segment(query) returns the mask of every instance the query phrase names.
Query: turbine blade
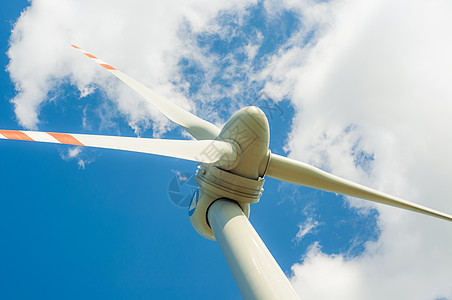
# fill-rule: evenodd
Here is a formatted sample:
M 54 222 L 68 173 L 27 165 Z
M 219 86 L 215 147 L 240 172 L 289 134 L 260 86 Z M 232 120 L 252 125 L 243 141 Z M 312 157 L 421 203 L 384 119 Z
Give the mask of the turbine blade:
M 181 126 L 186 130 L 194 137 L 199 140 L 214 139 L 217 137 L 220 132 L 219 128 L 213 124 L 194 115 L 155 93 L 150 89 L 126 74 L 120 71 L 86 51 L 74 45 L 71 46 L 75 48 L 93 60 L 118 78 L 134 90 L 159 110 L 173 122 Z
M 408 201 L 386 194 L 364 186 L 347 180 L 331 174 L 310 165 L 288 158 L 271 153 L 271 157 L 267 172 L 267 176 L 284 181 L 336 193 L 364 199 L 397 207 L 436 217 L 446 220 L 452 221 L 452 216 Z
M 211 164 L 215 164 L 222 167 L 226 167 L 234 162 L 237 156 L 236 150 L 232 144 L 225 142 L 213 140 L 194 141 L 190 140 L 171 140 L 142 138 L 79 134 L 56 133 L 46 132 L 6 130 L 0 130 L 0 139 L 7 139 L 53 143 L 113 149 L 153 154 L 177 158 Z

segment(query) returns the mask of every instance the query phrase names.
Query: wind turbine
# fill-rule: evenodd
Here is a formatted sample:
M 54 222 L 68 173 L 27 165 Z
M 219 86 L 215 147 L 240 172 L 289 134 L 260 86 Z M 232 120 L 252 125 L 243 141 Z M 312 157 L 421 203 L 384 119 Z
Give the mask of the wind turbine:
M 152 104 L 171 120 L 189 132 L 197 140 L 176 140 L 154 139 L 29 131 L 0 130 L 0 139 L 7 139 L 55 143 L 132 151 L 174 157 L 201 163 L 196 174 L 196 180 L 200 186 L 194 193 L 188 209 L 189 218 L 196 231 L 204 237 L 218 242 L 242 295 L 246 299 L 299 299 L 290 283 L 248 220 L 251 204 L 259 201 L 266 176 L 292 183 L 369 200 L 410 210 L 450 221 L 452 216 L 372 189 L 338 177 L 306 164 L 269 152 L 269 124 L 265 115 L 258 107 L 245 107 L 235 113 L 221 129 L 164 99 L 137 81 L 77 46 L 73 46 L 128 85 Z

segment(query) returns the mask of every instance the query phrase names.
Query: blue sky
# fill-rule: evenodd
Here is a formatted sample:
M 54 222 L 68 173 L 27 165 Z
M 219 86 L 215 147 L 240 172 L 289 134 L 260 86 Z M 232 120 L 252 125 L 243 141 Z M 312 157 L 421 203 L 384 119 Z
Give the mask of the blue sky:
M 428 188 L 412 193 L 405 186 L 415 185 L 417 178 L 406 177 L 418 152 L 409 155 L 393 150 L 398 138 L 410 136 L 416 128 L 408 116 L 418 114 L 417 108 L 405 110 L 407 117 L 396 123 L 399 108 L 410 101 L 422 111 L 423 103 L 415 97 L 391 102 L 395 108 L 361 91 L 361 85 L 383 98 L 372 84 L 378 71 L 368 75 L 360 68 L 363 64 L 372 70 L 375 65 L 364 59 L 367 48 L 355 44 L 372 45 L 362 34 L 348 31 L 344 18 L 363 8 L 357 5 L 349 12 L 335 6 L 337 2 L 296 4 L 274 1 L 240 4 L 218 4 L 206 9 L 202 1 L 190 3 L 186 10 L 168 9 L 167 23 L 160 28 L 142 15 L 143 24 L 131 17 L 146 9 L 124 8 L 117 2 L 98 18 L 82 4 L 32 0 L 34 6 L 19 27 L 22 32 L 11 40 L 11 32 L 20 14 L 30 4 L 25 0 L 1 5 L 1 27 L 0 120 L 0 129 L 37 129 L 42 131 L 170 138 L 187 138 L 181 130 L 171 125 L 156 110 L 142 110 L 139 99 L 106 72 L 68 46 L 75 43 L 166 95 L 210 121 L 222 124 L 235 110 L 247 105 L 258 105 L 264 110 L 271 124 L 271 152 L 291 155 L 360 182 L 420 200 L 433 192 Z M 3 140 L 0 144 L 2 201 L 0 220 L 0 292 L 5 299 L 36 298 L 110 298 L 230 299 L 239 298 L 239 293 L 217 244 L 198 235 L 190 224 L 186 210 L 172 203 L 168 195 L 169 184 L 177 172 L 195 173 L 196 163 L 156 156 L 111 150 L 85 149 L 79 152 L 70 147 Z M 340 294 L 349 299 L 364 297 L 376 288 L 369 284 L 367 293 L 359 285 L 367 272 L 372 272 L 376 283 L 382 283 L 386 292 L 393 290 L 378 266 L 398 259 L 397 252 L 387 240 L 407 232 L 412 223 L 425 224 L 428 220 L 370 206 L 341 196 L 267 179 L 260 203 L 252 206 L 250 220 L 300 294 L 309 297 L 316 294 L 316 284 L 329 282 L 324 271 L 346 278 Z M 425 280 L 423 294 L 435 298 L 452 296 L 452 286 L 447 283 L 451 262 L 449 258 L 432 284 Z M 436 242 L 434 234 L 450 224 L 434 221 L 430 231 L 410 237 L 409 248 L 428 234 L 431 244 Z M 403 87 L 413 85 L 402 64 L 395 72 Z M 424 281 L 423 274 L 431 270 L 422 264 L 412 271 L 414 280 Z M 408 257 L 422 255 L 429 261 L 436 250 L 428 248 L 425 252 L 409 252 Z M 324 50 L 336 48 L 337 63 L 326 65 L 331 59 Z M 149 14 L 158 19 L 158 8 L 153 4 L 146 4 Z M 380 123 L 372 114 L 385 111 L 385 125 Z M 423 202 L 446 211 L 452 207 L 436 202 Z M 407 267 L 403 265 L 385 271 L 396 275 Z M 329 37 L 337 35 L 351 39 L 348 44 Z M 51 8 L 60 9 L 61 17 L 44 17 L 52 14 Z M 440 102 L 436 105 L 445 112 L 450 111 L 450 105 Z M 402 286 L 399 297 L 408 298 L 410 291 Z M 16 92 L 11 76 L 25 88 Z M 400 232 L 386 231 L 390 224 L 401 227 Z M 451 245 L 440 245 L 439 253 L 447 253 Z M 425 124 L 429 124 L 436 114 L 425 114 Z M 424 141 L 423 136 L 404 141 L 407 147 L 415 140 Z M 390 90 L 397 95 L 407 95 L 406 89 Z M 397 165 L 394 160 L 403 157 L 407 165 Z M 433 170 L 441 173 L 442 167 L 432 162 Z M 385 168 L 395 176 L 388 183 Z M 312 281 L 304 279 L 306 270 L 310 271 Z M 350 81 L 357 92 L 347 92 Z M 341 61 L 350 63 L 345 74 Z M 382 28 L 379 24 L 370 26 L 370 31 Z M 92 10 L 103 5 L 100 1 L 93 4 Z M 444 99 L 449 99 L 450 91 L 445 88 Z M 342 108 L 353 107 L 356 115 Z M 391 37 L 377 44 L 393 42 Z M 381 49 L 398 50 L 387 45 Z M 434 190 L 444 194 L 445 187 Z M 86 14 L 85 20 L 74 18 Z M 39 113 L 35 120 L 31 111 Z M 353 102 L 354 97 L 365 100 Z

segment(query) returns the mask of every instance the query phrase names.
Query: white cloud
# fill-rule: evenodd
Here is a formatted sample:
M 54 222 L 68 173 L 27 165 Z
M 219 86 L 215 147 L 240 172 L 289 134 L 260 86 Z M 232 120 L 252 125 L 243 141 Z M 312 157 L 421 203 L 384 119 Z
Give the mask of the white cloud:
M 319 226 L 319 222 L 312 217 L 308 217 L 304 222 L 299 224 L 298 226 L 299 230 L 293 240 L 294 241 L 297 243 L 299 243 L 304 237 L 306 235 L 310 233 L 318 226 Z
M 93 53 L 146 84 L 178 104 L 190 110 L 194 110 L 195 106 L 172 86 L 171 82 L 177 79 L 176 69 L 178 60 L 185 50 L 184 36 L 179 32 L 183 24 L 187 24 L 195 32 L 206 28 L 206 24 L 221 11 L 227 9 L 241 11 L 250 1 L 214 1 L 202 0 L 144 1 L 132 0 L 128 1 L 86 0 L 33 0 L 30 7 L 24 11 L 16 24 L 12 33 L 8 55 L 10 59 L 8 70 L 19 92 L 13 100 L 16 115 L 20 124 L 27 128 L 36 128 L 39 123 L 39 110 L 49 100 L 47 94 L 51 91 L 58 88 L 60 83 L 68 81 L 77 86 L 82 97 L 93 91 L 92 84 L 99 86 L 116 105 L 118 110 L 127 117 L 130 125 L 139 131 L 139 127 L 149 127 L 149 118 L 157 122 L 152 124 L 157 132 L 163 132 L 170 126 L 168 120 L 154 109 L 146 104 L 133 92 L 95 64 L 69 46 L 75 44 Z
M 70 148 L 68 151 L 68 158 L 74 158 L 80 154 L 81 152 L 81 147 L 73 147 L 75 148 Z
M 270 80 L 266 88 L 277 93 L 291 94 L 296 110 L 289 146 L 292 157 L 326 168 L 336 174 L 452 214 L 450 179 L 452 144 L 452 86 L 450 82 L 452 75 L 452 35 L 450 35 L 452 6 L 451 1 L 357 1 L 351 0 L 326 3 L 303 1 L 299 4 L 288 1 L 283 4 L 304 10 L 307 6 L 321 6 L 321 16 L 316 16 L 318 22 L 307 23 L 320 31 L 309 46 L 302 46 L 295 40 L 288 51 L 279 53 L 261 76 Z M 451 223 L 391 208 L 379 206 L 381 235 L 377 242 L 369 243 L 361 256 L 345 260 L 340 256 L 327 256 L 318 248 L 310 251 L 303 263 L 294 265 L 292 281 L 302 296 L 315 299 L 431 299 L 439 297 L 452 298 L 452 239 Z M 375 159 L 370 165 L 364 166 L 358 163 L 359 157 L 367 154 Z
M 360 269 L 356 264 L 346 261 L 343 256 L 339 255 L 328 256 L 322 253 L 317 242 L 310 248 L 305 256 L 302 264 L 296 264 L 292 266 L 292 272 L 297 275 L 292 279 L 292 283 L 295 289 L 306 299 L 368 299 L 362 296 L 361 287 L 364 283 L 366 275 L 361 273 Z
M 63 160 L 67 161 L 76 160 L 77 162 L 78 167 L 83 170 L 85 169 L 87 164 L 93 163 L 95 159 L 93 155 L 84 153 L 82 147 L 70 147 L 65 150 L 61 150 L 60 152 L 60 156 Z

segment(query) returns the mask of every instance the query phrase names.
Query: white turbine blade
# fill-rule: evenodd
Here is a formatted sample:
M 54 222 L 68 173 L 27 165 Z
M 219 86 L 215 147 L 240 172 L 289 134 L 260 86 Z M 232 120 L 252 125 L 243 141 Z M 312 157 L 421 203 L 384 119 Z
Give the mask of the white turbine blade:
M 176 105 L 160 96 L 144 85 L 122 72 L 113 67 L 109 64 L 101 60 L 95 56 L 72 44 L 72 46 L 93 60 L 118 78 L 134 90 L 158 109 L 172 121 L 181 126 L 185 129 L 198 140 L 215 139 L 221 131 L 217 126 L 196 116 Z
M 271 154 L 271 160 L 267 172 L 267 176 L 284 181 L 327 191 L 364 199 L 393 206 L 432 216 L 450 221 L 452 221 L 452 216 L 408 201 L 386 194 L 328 173 L 310 165 L 288 158 L 275 154 Z
M 234 146 L 230 143 L 212 140 L 195 141 L 187 140 L 171 140 L 110 136 L 79 134 L 56 133 L 46 132 L 5 130 L 0 130 L 0 139 L 6 139 L 32 141 L 53 143 L 113 149 L 153 154 L 177 158 L 222 166 L 227 166 L 235 161 L 237 154 Z

